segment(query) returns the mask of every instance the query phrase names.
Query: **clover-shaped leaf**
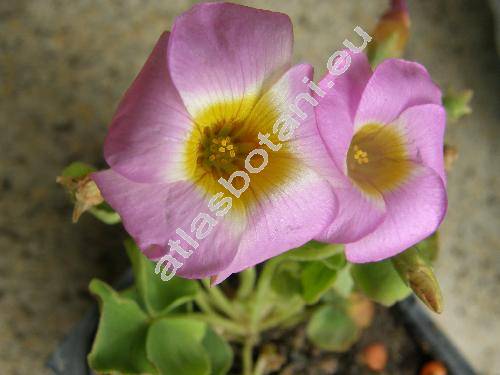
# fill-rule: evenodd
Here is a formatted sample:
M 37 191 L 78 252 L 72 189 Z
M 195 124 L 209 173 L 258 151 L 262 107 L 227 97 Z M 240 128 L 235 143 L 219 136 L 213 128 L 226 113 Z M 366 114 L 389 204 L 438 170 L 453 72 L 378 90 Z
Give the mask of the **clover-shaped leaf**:
M 147 341 L 147 349 L 148 357 L 156 366 L 161 375 L 225 375 L 231 366 L 233 356 L 230 346 L 203 322 L 183 317 L 167 317 L 154 322 L 151 326 Z
M 202 344 L 207 352 L 209 356 L 211 364 L 211 375 L 222 375 L 226 374 L 229 370 L 232 364 L 233 360 L 233 353 L 230 345 L 223 339 L 218 335 L 208 326 L 205 335 L 202 341 Z
M 127 374 L 141 374 L 145 373 L 156 374 L 156 370 L 146 357 L 146 339 L 149 326 L 149 318 L 133 300 L 122 297 L 107 284 L 99 280 L 93 280 L 90 284 L 90 291 L 99 299 L 101 314 L 98 330 L 88 359 L 90 367 L 95 371 L 102 373 L 119 372 Z
M 380 262 L 361 264 L 353 264 L 351 270 L 351 274 L 357 287 L 367 296 L 371 299 L 383 305 L 389 306 L 406 297 L 412 292 L 404 283 L 392 264 L 390 260 Z
M 321 261 L 315 261 L 313 262 L 309 262 L 303 269 L 301 273 L 301 277 L 302 295 L 307 304 L 311 304 L 316 303 L 320 298 L 332 285 L 337 277 L 338 271 L 327 265 Z
M 147 349 L 148 357 L 156 366 L 160 374 L 165 375 L 210 375 L 210 360 L 208 355 L 201 342 L 206 332 L 206 324 L 202 322 L 183 318 L 164 318 L 153 323 L 150 329 L 147 340 Z
M 297 262 L 289 261 L 286 261 L 279 263 L 276 269 L 271 280 L 271 287 L 275 293 L 281 296 L 286 297 L 290 297 L 296 294 L 301 294 L 301 289 L 300 274 L 301 270 L 300 266 Z
M 306 332 L 309 339 L 317 346 L 322 349 L 340 352 L 346 351 L 358 340 L 361 330 L 352 319 L 342 306 L 328 304 L 321 307 L 314 312 L 307 326 Z

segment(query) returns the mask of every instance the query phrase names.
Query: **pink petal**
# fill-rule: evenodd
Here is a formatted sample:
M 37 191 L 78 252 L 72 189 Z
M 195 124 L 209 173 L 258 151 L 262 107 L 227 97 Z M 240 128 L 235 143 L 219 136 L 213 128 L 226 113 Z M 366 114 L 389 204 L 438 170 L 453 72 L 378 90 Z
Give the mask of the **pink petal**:
M 156 260 L 168 252 L 168 241 L 181 239 L 176 232 L 177 227 L 182 229 L 194 239 L 195 235 L 191 231 L 192 221 L 201 213 L 206 213 L 217 219 L 208 208 L 207 204 L 208 200 L 196 187 L 186 182 L 180 182 L 169 184 L 145 184 L 132 182 L 119 174 L 111 170 L 106 170 L 101 172 L 93 173 L 92 177 L 101 191 L 105 199 L 121 216 L 126 230 L 134 239 L 146 255 Z M 243 224 L 232 223 L 226 218 L 220 219 L 209 235 L 201 240 L 197 240 L 199 247 L 193 250 L 183 239 L 180 244 L 184 249 L 194 251 L 187 260 L 170 250 L 170 254 L 185 264 L 178 270 L 177 275 L 190 278 L 199 278 L 211 276 L 221 271 L 230 264 L 234 257 L 240 240 Z
M 444 217 L 447 206 L 447 198 L 444 183 L 440 176 L 431 168 L 415 165 L 415 172 L 409 181 L 398 189 L 385 195 L 387 215 L 384 221 L 377 229 L 360 240 L 346 245 L 346 254 L 349 261 L 359 263 L 379 261 L 393 256 L 407 249 L 432 234 L 438 228 Z
M 337 202 L 329 184 L 310 170 L 301 174 L 300 180 L 293 181 L 287 186 L 283 186 L 281 190 L 268 197 L 266 201 L 259 202 L 259 206 L 249 214 L 248 226 L 244 234 L 237 254 L 233 261 L 222 273 L 218 274 L 215 283 L 221 282 L 231 274 L 235 273 L 271 258 L 291 249 L 298 247 L 309 241 L 325 227 L 335 217 L 337 210 Z
M 161 182 L 174 181 L 182 178 L 182 154 L 183 142 L 192 123 L 172 82 L 167 69 L 167 46 L 169 34 L 165 32 L 160 38 L 143 68 L 121 101 L 112 122 L 104 147 L 104 152 L 106 160 L 113 169 L 131 180 L 138 182 Z
M 421 65 L 417 63 L 396 59 L 390 59 L 381 63 L 376 69 L 366 86 L 361 98 L 355 120 L 356 129 L 360 126 L 370 123 L 388 124 L 395 120 L 403 111 L 412 106 L 424 104 L 441 104 L 441 90 L 434 84 L 425 68 Z
M 316 111 L 317 120 L 320 133 L 325 142 L 331 156 L 340 170 L 346 173 L 346 158 L 349 146 L 353 135 L 354 123 L 354 119 L 362 93 L 367 83 L 371 76 L 371 69 L 365 54 L 363 53 L 354 54 L 350 53 L 351 59 L 351 64 L 346 72 L 338 76 L 327 75 L 321 80 L 319 85 L 326 93 L 325 97 L 319 99 L 319 104 Z M 330 82 L 334 82 L 334 86 L 330 89 L 328 86 Z
M 180 93 L 189 112 L 194 115 L 213 104 L 228 101 L 238 101 L 253 95 L 256 100 L 259 93 L 285 71 L 289 65 L 291 56 L 293 39 L 291 22 L 287 15 L 226 3 L 203 3 L 196 6 L 176 19 L 172 32 L 169 48 L 169 65 L 173 80 Z
M 248 215 L 248 226 L 243 236 L 237 255 L 229 267 L 216 276 L 215 282 L 219 283 L 232 274 L 302 245 L 310 240 L 334 219 L 337 209 L 337 201 L 331 186 L 320 174 L 326 173 L 331 180 L 337 180 L 341 174 L 332 163 L 319 135 L 314 114 L 314 106 L 302 102 L 299 106 L 307 115 L 307 119 L 299 121 L 300 125 L 295 131 L 291 140 L 287 141 L 291 146 L 291 150 L 297 157 L 297 164 L 294 172 L 295 178 L 269 195 L 265 195 L 266 199 L 259 201 L 258 206 L 251 209 Z M 307 85 L 302 82 L 303 76 L 312 79 L 312 69 L 311 65 L 301 64 L 293 67 L 269 90 L 255 107 L 250 118 L 249 123 L 265 123 L 267 103 L 272 102 L 281 113 L 291 113 L 289 108 L 299 94 L 309 92 Z M 259 189 L 259 186 L 251 185 L 251 189 Z
M 427 104 L 408 108 L 402 113 L 396 121 L 396 125 L 401 127 L 404 131 L 409 142 L 416 150 L 417 162 L 429 167 L 435 171 L 442 179 L 446 184 L 446 176 L 444 168 L 443 151 L 444 137 L 446 122 L 446 112 L 442 106 L 433 104 Z
M 353 184 L 348 188 L 338 188 L 334 190 L 339 203 L 339 210 L 338 214 L 331 224 L 319 235 L 315 237 L 318 241 L 332 243 L 347 243 L 356 241 L 372 232 L 383 222 L 386 215 L 385 203 L 382 199 L 378 201 L 368 198 L 357 188 Z
M 266 119 L 270 116 L 268 103 L 273 103 L 274 108 L 278 113 L 291 115 L 300 125 L 294 132 L 292 138 L 286 142 L 297 158 L 320 174 L 326 177 L 336 186 L 345 186 L 345 178 L 331 159 L 319 132 L 315 114 L 315 106 L 304 100 L 294 101 L 302 94 L 307 94 L 313 95 L 307 84 L 302 81 L 306 77 L 310 82 L 313 78 L 313 67 L 308 64 L 299 64 L 288 70 L 262 97 L 252 111 L 247 123 L 265 123 L 273 120 Z M 304 112 L 307 117 L 303 119 L 289 109 L 292 105 L 297 107 Z

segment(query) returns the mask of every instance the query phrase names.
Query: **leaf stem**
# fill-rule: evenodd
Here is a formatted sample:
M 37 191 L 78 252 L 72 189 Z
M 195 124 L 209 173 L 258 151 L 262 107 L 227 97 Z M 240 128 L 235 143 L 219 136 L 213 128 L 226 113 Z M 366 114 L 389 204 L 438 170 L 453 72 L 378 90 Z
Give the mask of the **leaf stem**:
M 229 317 L 236 321 L 237 321 L 240 315 L 235 309 L 235 305 L 231 302 L 217 286 L 210 286 L 210 281 L 207 279 L 203 279 L 202 282 L 206 290 L 211 298 L 209 300 L 216 308 Z
M 211 324 L 214 328 L 218 328 L 223 330 L 233 335 L 241 337 L 246 335 L 245 329 L 241 327 L 237 324 L 216 314 L 198 313 L 190 313 L 186 314 L 172 314 L 168 317 L 176 317 L 189 318 L 199 320 Z
M 277 327 L 286 323 L 291 320 L 294 321 L 296 317 L 299 322 L 304 317 L 303 310 L 305 304 L 301 301 L 292 304 L 288 306 L 287 310 L 280 314 L 272 316 L 267 319 L 263 320 L 259 326 L 259 330 L 263 331 Z
M 280 261 L 280 258 L 273 258 L 265 263 L 264 267 L 260 275 L 258 282 L 251 315 L 250 324 L 251 331 L 256 334 L 258 333 L 258 326 L 264 311 L 264 304 L 269 290 L 272 277 L 276 268 Z
M 254 267 L 251 267 L 239 273 L 240 282 L 237 294 L 237 299 L 244 299 L 250 296 L 253 290 L 256 278 L 256 271 Z
M 265 374 L 265 371 L 267 366 L 267 362 L 266 358 L 262 355 L 260 355 L 255 365 L 254 372 L 253 370 L 253 375 L 261 375 Z
M 245 339 L 242 353 L 243 375 L 252 375 L 253 369 L 253 349 L 255 340 L 254 340 L 253 336 L 249 336 Z

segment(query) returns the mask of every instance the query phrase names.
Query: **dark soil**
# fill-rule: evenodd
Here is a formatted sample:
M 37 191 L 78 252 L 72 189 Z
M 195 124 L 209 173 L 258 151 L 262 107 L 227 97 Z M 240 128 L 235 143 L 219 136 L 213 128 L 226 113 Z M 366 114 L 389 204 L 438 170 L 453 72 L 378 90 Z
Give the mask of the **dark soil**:
M 319 350 L 308 341 L 305 334 L 305 329 L 303 325 L 288 331 L 276 330 L 265 336 L 262 344 L 255 351 L 255 355 L 264 350 L 269 350 L 277 353 L 273 358 L 273 371 L 268 374 L 290 375 L 294 374 L 321 375 L 331 374 L 354 375 L 372 375 L 376 373 L 367 368 L 363 363 L 361 354 L 364 348 L 373 343 L 381 343 L 386 347 L 388 354 L 388 361 L 384 371 L 377 374 L 417 375 L 423 364 L 432 359 L 414 340 L 398 317 L 397 312 L 386 308 L 378 307 L 372 325 L 364 331 L 359 341 L 347 353 L 335 353 Z M 240 358 L 235 359 L 231 374 L 241 374 Z M 235 353 L 238 353 L 240 348 L 235 348 Z

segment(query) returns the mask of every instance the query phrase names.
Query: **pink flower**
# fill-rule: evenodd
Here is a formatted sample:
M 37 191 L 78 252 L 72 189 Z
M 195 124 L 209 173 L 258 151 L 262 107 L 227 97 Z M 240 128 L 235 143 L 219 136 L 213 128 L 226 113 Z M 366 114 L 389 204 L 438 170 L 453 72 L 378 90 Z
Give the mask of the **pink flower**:
M 178 260 L 168 264 L 182 277 L 197 278 L 218 275 L 217 280 L 308 242 L 331 221 L 336 213 L 336 199 L 331 187 L 317 172 L 331 162 L 316 128 L 314 110 L 304 77 L 312 79 L 312 69 L 308 64 L 290 67 L 293 39 L 291 22 L 286 15 L 225 3 L 205 3 L 197 5 L 176 19 L 172 32 L 163 34 L 145 65 L 119 105 L 104 145 L 105 158 L 111 169 L 97 173 L 93 177 L 107 202 L 121 215 L 125 227 L 148 257 L 156 261 L 167 254 Z M 300 122 L 288 115 L 289 107 L 294 104 L 300 104 Z M 295 98 L 305 92 L 300 102 Z
M 346 243 L 346 254 L 349 261 L 358 263 L 377 261 L 396 255 L 433 233 L 442 221 L 447 208 L 446 183 L 443 161 L 443 141 L 445 126 L 445 111 L 441 103 L 441 92 L 431 79 L 427 71 L 420 64 L 397 59 L 385 60 L 373 73 L 364 53 L 351 55 L 352 60 L 347 72 L 338 76 L 327 75 L 319 84 L 327 93 L 316 109 L 318 126 L 332 159 L 345 176 L 343 185 L 335 189 L 339 202 L 339 214 L 318 238 L 324 242 Z M 342 64 L 350 63 L 347 58 Z

